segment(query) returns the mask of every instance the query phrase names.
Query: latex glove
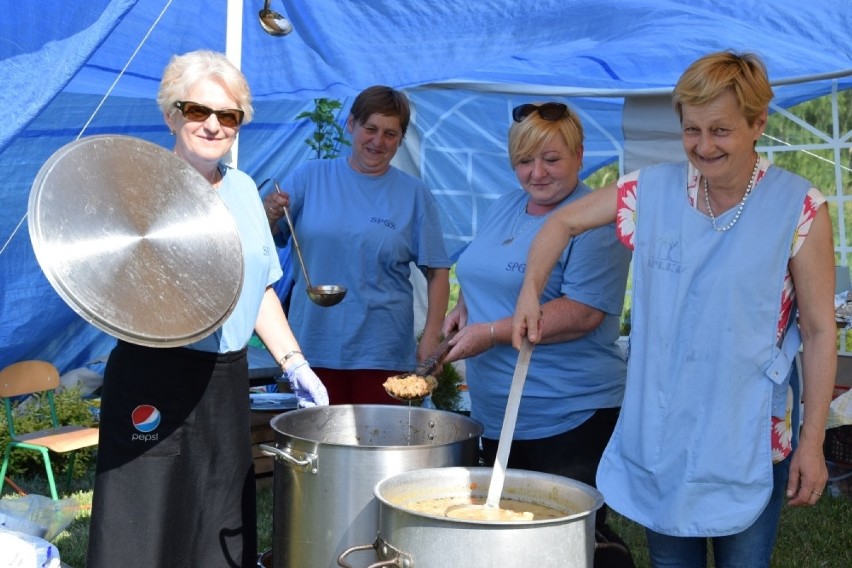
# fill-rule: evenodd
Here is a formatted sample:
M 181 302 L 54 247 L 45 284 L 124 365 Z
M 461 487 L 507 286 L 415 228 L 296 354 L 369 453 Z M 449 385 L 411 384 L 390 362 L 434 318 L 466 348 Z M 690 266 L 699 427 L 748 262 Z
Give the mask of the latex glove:
M 329 400 L 326 388 L 311 368 L 307 361 L 302 361 L 292 368 L 284 370 L 291 388 L 298 400 L 299 407 L 303 408 L 317 406 L 328 406 Z

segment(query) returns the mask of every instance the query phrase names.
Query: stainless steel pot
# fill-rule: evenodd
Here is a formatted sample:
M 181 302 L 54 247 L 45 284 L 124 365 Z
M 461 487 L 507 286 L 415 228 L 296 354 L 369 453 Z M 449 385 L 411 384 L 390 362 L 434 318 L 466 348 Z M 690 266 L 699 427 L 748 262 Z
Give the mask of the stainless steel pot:
M 492 474 L 491 468 L 472 468 L 454 467 L 409 471 L 387 478 L 376 484 L 374 492 L 380 504 L 379 534 L 374 543 L 356 546 L 344 552 L 339 559 L 339 566 L 350 567 L 347 557 L 358 551 L 375 550 L 370 556 L 379 560 L 369 568 L 387 567 L 424 568 L 463 567 L 540 568 L 589 568 L 593 566 L 596 511 L 603 505 L 603 496 L 594 488 L 578 481 L 554 475 L 520 470 L 507 470 L 501 498 L 534 503 L 567 512 L 565 516 L 554 519 L 511 522 L 464 520 L 435 516 L 411 510 L 405 504 L 424 500 L 454 497 L 486 497 Z
M 374 542 L 378 530 L 379 506 L 373 492 L 375 484 L 386 477 L 415 469 L 471 465 L 478 462 L 478 442 L 483 429 L 479 423 L 465 416 L 449 412 L 415 407 L 380 405 L 342 405 L 301 409 L 276 416 L 271 422 L 275 435 L 275 446 L 261 445 L 262 451 L 275 457 L 273 519 L 273 568 L 334 568 L 339 555 L 354 543 Z

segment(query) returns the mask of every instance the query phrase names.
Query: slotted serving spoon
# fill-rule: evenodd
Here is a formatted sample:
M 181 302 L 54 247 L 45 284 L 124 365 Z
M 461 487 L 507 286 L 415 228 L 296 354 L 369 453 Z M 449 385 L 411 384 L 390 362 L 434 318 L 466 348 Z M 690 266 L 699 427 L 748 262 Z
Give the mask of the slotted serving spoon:
M 457 332 L 453 331 L 446 336 L 439 344 L 431 355 L 418 365 L 414 372 L 399 376 L 402 378 L 410 376 L 424 377 L 432 377 L 434 380 L 437 370 L 442 362 L 444 357 L 450 349 L 449 342 L 455 336 Z M 436 380 L 427 394 L 426 393 L 421 396 L 406 398 L 395 395 L 386 386 L 385 389 L 389 396 L 397 400 L 404 402 L 418 402 L 431 395 L 438 385 Z
M 345 287 L 337 285 L 328 285 L 312 286 L 303 258 L 289 211 L 288 207 L 283 208 L 285 218 L 289 228 L 300 266 L 306 282 L 306 290 L 308 297 L 316 304 L 325 307 L 334 306 L 344 299 L 347 292 Z M 281 195 L 282 193 L 276 180 L 274 183 L 275 190 Z

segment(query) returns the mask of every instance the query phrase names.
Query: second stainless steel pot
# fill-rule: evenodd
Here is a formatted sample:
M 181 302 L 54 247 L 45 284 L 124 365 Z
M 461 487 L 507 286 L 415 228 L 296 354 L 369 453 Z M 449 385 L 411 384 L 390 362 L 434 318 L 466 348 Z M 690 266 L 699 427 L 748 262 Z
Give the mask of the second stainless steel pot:
M 273 568 L 336 568 L 338 556 L 353 543 L 375 541 L 378 527 L 378 504 L 372 490 L 378 481 L 401 472 L 426 468 L 475 465 L 478 460 L 478 442 L 483 429 L 479 423 L 465 416 L 449 412 L 415 407 L 380 405 L 341 405 L 301 409 L 276 416 L 271 422 L 275 435 L 275 446 L 260 446 L 266 452 L 275 456 L 273 520 Z
M 595 548 L 594 533 L 596 511 L 603 505 L 603 497 L 595 488 L 572 479 L 544 473 L 509 469 L 506 473 L 503 498 L 546 506 L 566 513 L 561 518 L 527 521 L 502 521 L 453 519 L 416 511 L 410 508 L 412 503 L 431 500 L 485 498 L 491 479 L 491 469 L 458 467 L 409 471 L 385 479 L 376 484 L 374 491 L 380 503 L 379 533 L 372 543 L 355 546 L 340 555 L 339 566 L 352 567 L 351 561 L 365 556 L 375 562 L 369 567 L 442 568 L 448 567 L 481 568 L 592 568 Z

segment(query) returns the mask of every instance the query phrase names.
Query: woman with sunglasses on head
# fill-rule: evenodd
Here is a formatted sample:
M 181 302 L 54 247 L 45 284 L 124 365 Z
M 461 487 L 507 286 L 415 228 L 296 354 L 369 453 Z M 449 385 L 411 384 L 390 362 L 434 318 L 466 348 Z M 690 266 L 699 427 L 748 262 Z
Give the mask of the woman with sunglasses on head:
M 630 174 L 553 215 L 534 242 L 514 319 L 513 344 L 520 345 L 524 334 L 534 343 L 546 337 L 547 319 L 539 317 L 539 295 L 565 245 L 595 227 L 617 223 L 620 240 L 634 252 L 631 345 L 626 391 L 619 422 L 599 466 L 598 486 L 613 509 L 645 527 L 653 566 L 706 566 L 708 538 L 712 544 L 715 567 L 769 567 L 784 497 L 792 506 L 815 505 L 825 488 L 827 473 L 823 452 L 824 430 L 835 376 L 834 261 L 831 224 L 824 197 L 806 180 L 777 167 L 756 152 L 756 144 L 766 127 L 772 92 L 763 63 L 754 55 L 720 51 L 698 59 L 679 78 L 673 93 L 687 163 L 653 165 Z M 801 344 L 804 418 L 795 449 L 794 400 L 789 386 Z
M 437 206 L 432 194 L 421 181 L 390 165 L 408 129 L 411 112 L 406 94 L 378 84 L 364 89 L 354 100 L 345 126 L 352 138 L 352 153 L 333 160 L 308 160 L 283 179 L 281 194 L 272 188 L 264 199 L 269 225 L 278 240 L 290 237 L 282 207 L 289 206 L 298 240 L 313 283 L 334 283 L 348 288 L 344 300 L 333 307 L 316 306 L 303 292 L 291 295 L 289 314 L 304 349 L 327 387 L 331 404 L 399 404 L 384 391 L 383 384 L 391 376 L 409 372 L 435 351 L 441 341 L 441 325 L 448 305 L 450 261 L 446 252 Z M 428 302 L 422 336 L 417 344 L 414 317 L 414 292 L 410 279 L 412 262 L 419 268 L 426 280 Z M 303 274 L 296 270 L 294 291 L 307 288 Z
M 208 336 L 182 348 L 152 348 L 119 341 L 108 360 L 102 392 L 99 443 L 87 566 L 91 568 L 255 567 L 257 562 L 254 467 L 251 452 L 246 346 L 254 329 L 287 375 L 302 406 L 327 404 L 326 391 L 303 356 L 271 285 L 282 276 L 256 186 L 249 176 L 220 162 L 232 147 L 241 125 L 252 119 L 251 95 L 244 77 L 221 53 L 198 51 L 172 58 L 163 75 L 157 100 L 170 131 L 175 135 L 174 152 L 194 167 L 217 191 L 236 222 L 243 251 L 243 285 L 234 310 L 221 327 Z
M 548 275 L 543 304 L 543 338 L 530 361 L 507 467 L 562 475 L 594 486 L 597 464 L 616 422 L 623 394 L 626 369 L 625 358 L 617 343 L 631 253 L 618 242 L 613 224 L 591 231 L 560 251 L 559 260 Z M 512 314 L 522 282 L 530 243 L 548 217 L 592 191 L 578 179 L 583 157 L 583 128 L 577 115 L 563 103 L 550 102 L 516 106 L 508 136 L 509 161 L 522 188 L 503 193 L 492 205 L 473 240 L 459 258 L 456 269 L 460 290 L 457 304 L 444 320 L 444 333 L 458 330 L 445 361 L 466 360 L 466 378 L 471 400 L 471 416 L 484 424 L 482 444 L 486 465 L 494 463 L 517 353 L 511 346 Z M 604 508 L 597 514 L 597 528 L 605 535 L 618 540 L 607 527 Z M 623 554 L 617 566 L 630 566 L 629 554 Z M 596 566 L 607 566 L 599 557 Z

